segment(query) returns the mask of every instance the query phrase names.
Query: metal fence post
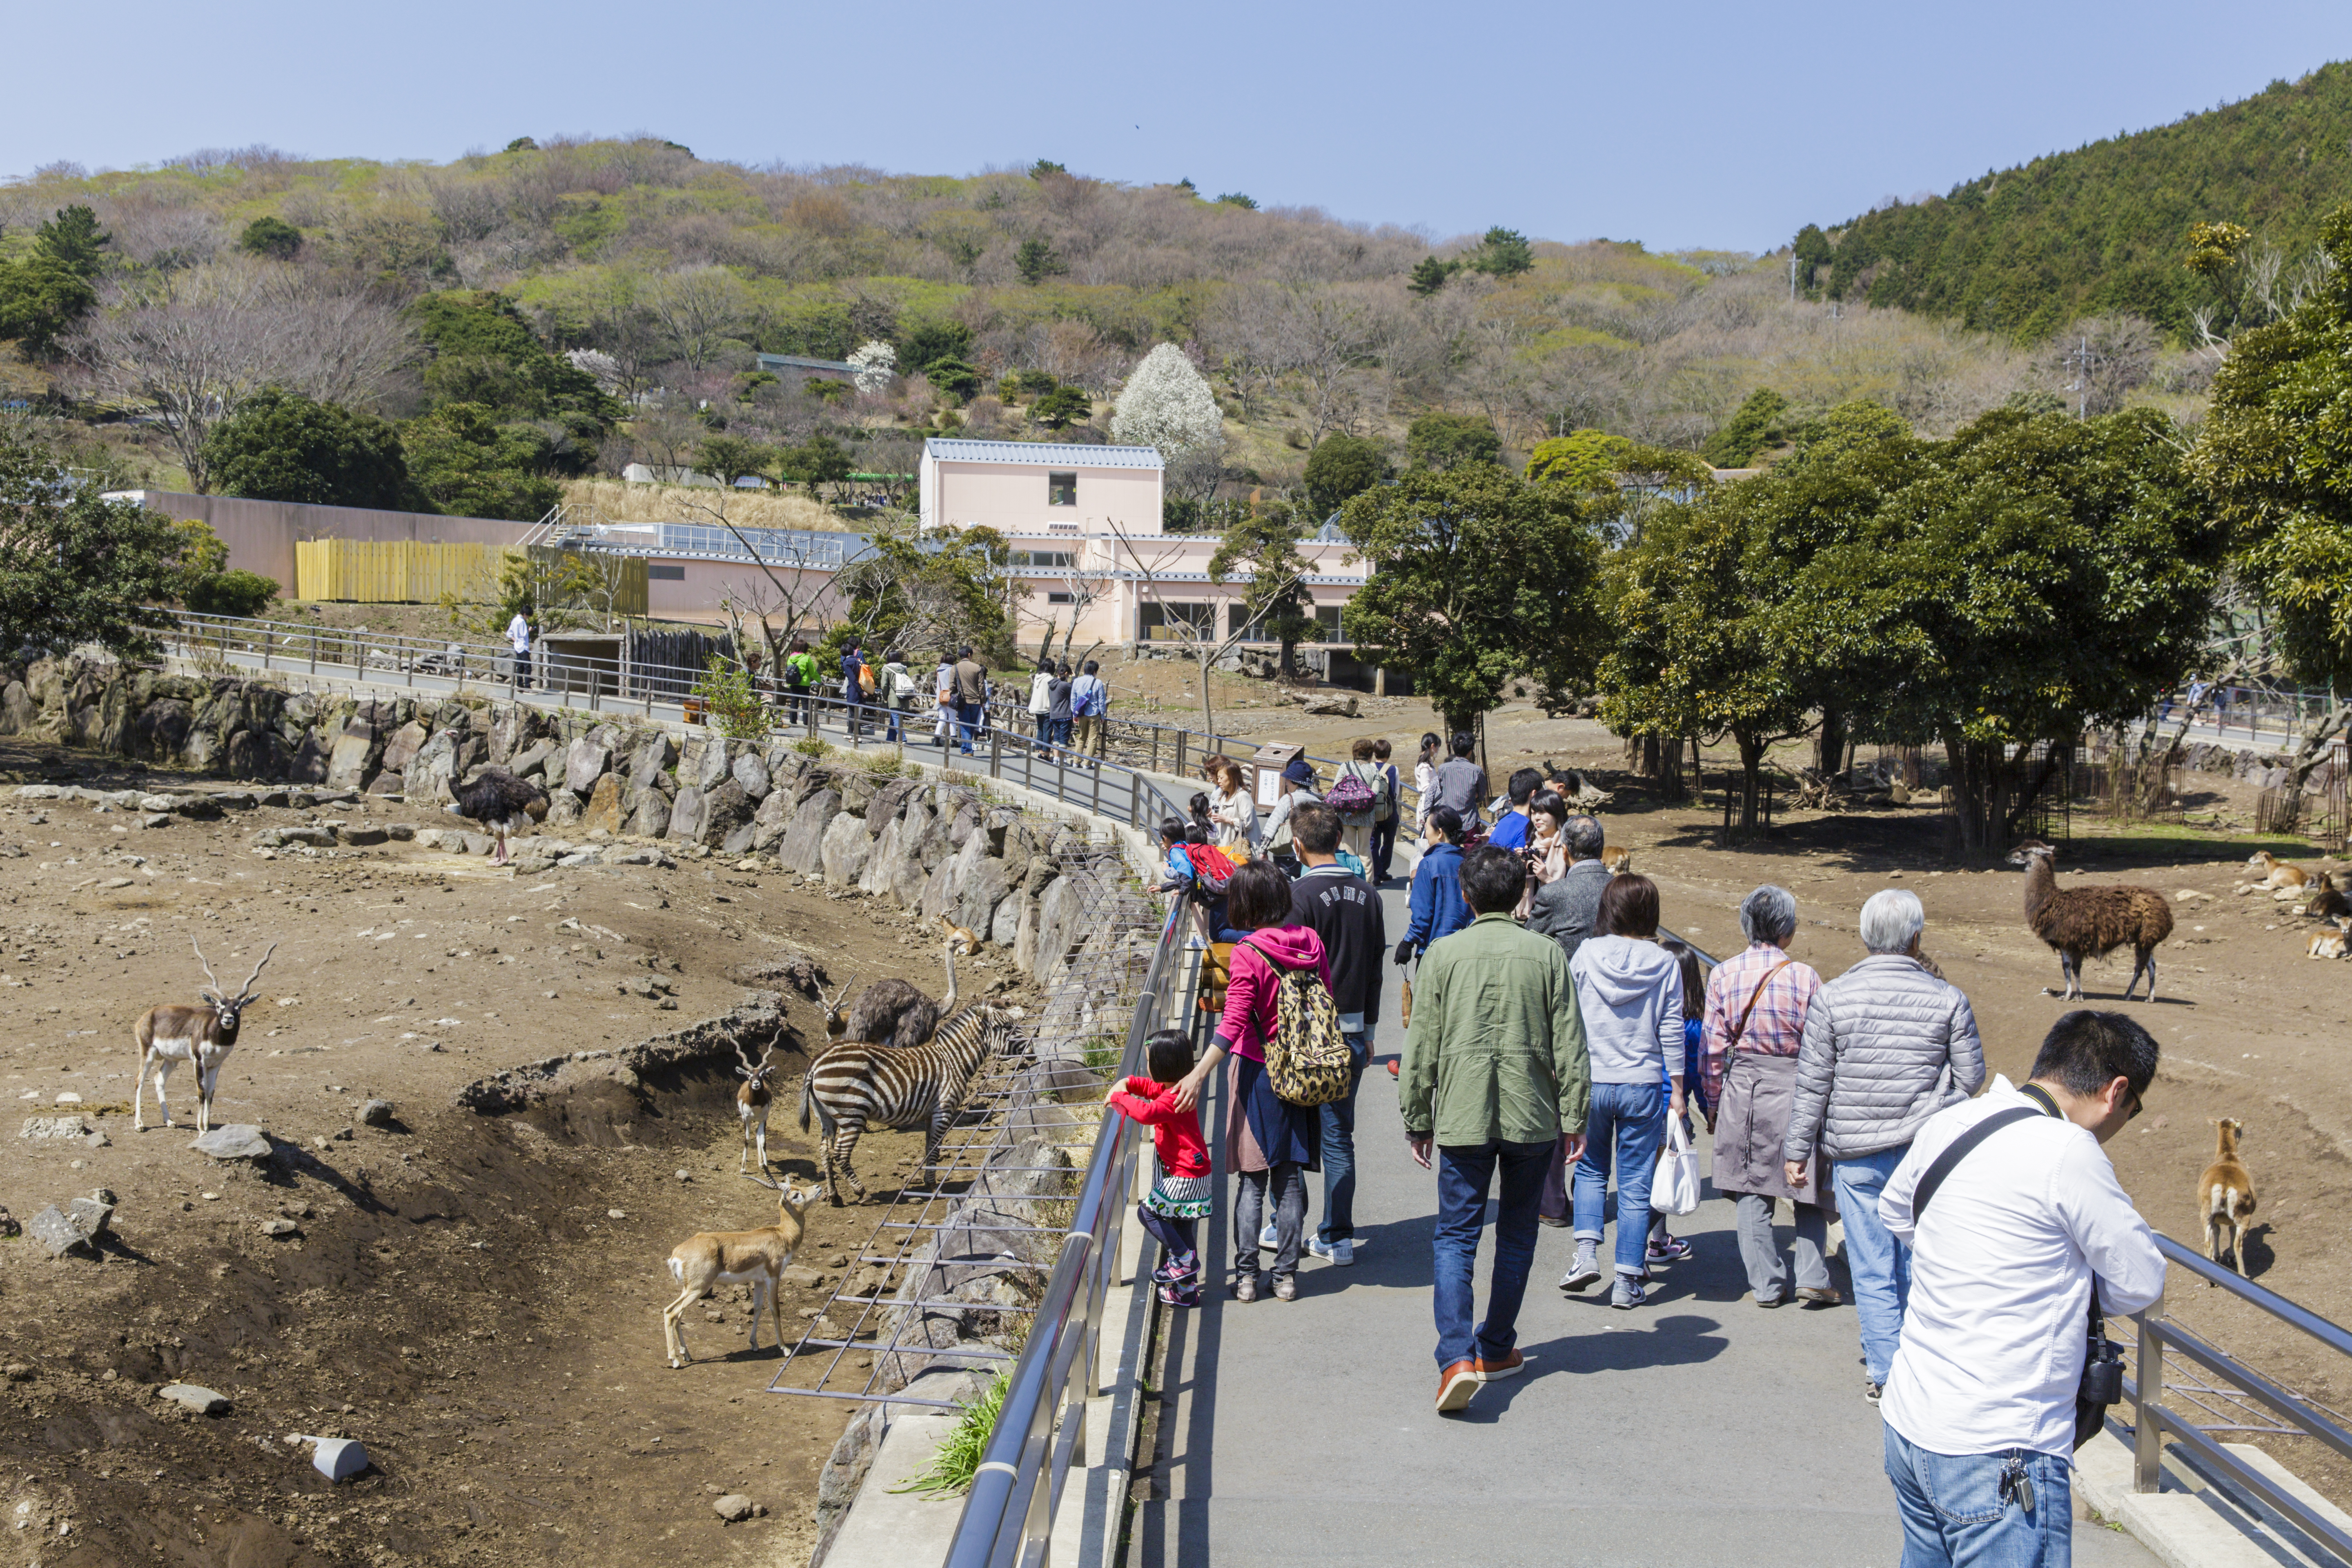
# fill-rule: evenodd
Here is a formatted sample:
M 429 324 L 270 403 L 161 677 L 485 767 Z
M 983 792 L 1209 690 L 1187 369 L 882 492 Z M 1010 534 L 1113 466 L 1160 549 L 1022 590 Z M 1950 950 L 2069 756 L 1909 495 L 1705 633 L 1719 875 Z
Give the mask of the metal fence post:
M 1176 731 L 1174 765 L 1171 771 L 1174 775 L 1181 778 L 1184 775 L 1186 736 L 1185 731 L 1180 729 Z
M 990 774 L 992 778 L 1002 778 L 1003 742 L 1003 730 L 992 726 L 990 733 Z
M 2136 1391 L 2134 1490 L 2152 1494 L 2159 1489 L 2162 1449 L 2162 1435 L 2157 1412 L 2163 1399 L 2164 1357 L 2161 1321 L 2164 1304 L 2161 1299 L 2139 1313 L 2136 1366 Z

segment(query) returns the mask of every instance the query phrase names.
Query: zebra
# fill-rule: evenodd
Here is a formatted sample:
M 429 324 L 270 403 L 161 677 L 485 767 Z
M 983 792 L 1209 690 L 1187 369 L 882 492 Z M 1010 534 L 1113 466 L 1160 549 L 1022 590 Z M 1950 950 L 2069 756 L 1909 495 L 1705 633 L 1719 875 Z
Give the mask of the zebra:
M 806 1132 L 813 1110 L 821 1125 L 824 1173 L 832 1205 L 841 1207 L 840 1181 L 845 1177 L 859 1203 L 867 1195 L 850 1165 L 856 1144 L 869 1125 L 903 1130 L 928 1128 L 922 1178 L 931 1184 L 944 1135 L 959 1115 L 982 1065 L 993 1054 L 1016 1052 L 1024 1045 L 1009 1014 L 990 1005 L 974 1005 L 948 1017 L 925 1045 L 892 1047 L 845 1039 L 825 1049 L 808 1068 L 802 1083 L 798 1124 Z

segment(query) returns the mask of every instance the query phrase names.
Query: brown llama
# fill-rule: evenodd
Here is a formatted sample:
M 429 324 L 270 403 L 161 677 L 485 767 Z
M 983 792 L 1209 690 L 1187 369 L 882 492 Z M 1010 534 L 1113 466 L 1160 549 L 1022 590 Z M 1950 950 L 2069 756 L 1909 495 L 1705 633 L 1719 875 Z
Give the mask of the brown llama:
M 2071 1000 L 2084 997 L 2079 973 L 2084 957 L 2098 958 L 2126 945 L 2134 950 L 2136 964 L 2122 999 L 2129 1001 L 2143 972 L 2147 975 L 2149 1002 L 2156 999 L 2155 950 L 2173 931 L 2173 913 L 2168 900 L 2159 892 L 2145 887 L 2120 885 L 2059 889 L 2055 883 L 2053 847 L 2030 839 L 2012 851 L 2009 863 L 2025 868 L 2024 911 L 2028 926 L 2059 955 L 2064 984 L 2063 992 L 2043 991 Z
M 2229 1233 L 2226 1247 L 2242 1279 L 2247 1275 L 2242 1248 L 2248 1221 L 2256 1210 L 2256 1196 L 2252 1176 L 2240 1158 L 2238 1143 L 2242 1123 L 2232 1118 L 2216 1120 L 2217 1143 L 2215 1160 L 2204 1169 L 2198 1182 L 2198 1201 L 2203 1215 L 2207 1257 L 2218 1264 L 2223 1246 L 2223 1231 Z

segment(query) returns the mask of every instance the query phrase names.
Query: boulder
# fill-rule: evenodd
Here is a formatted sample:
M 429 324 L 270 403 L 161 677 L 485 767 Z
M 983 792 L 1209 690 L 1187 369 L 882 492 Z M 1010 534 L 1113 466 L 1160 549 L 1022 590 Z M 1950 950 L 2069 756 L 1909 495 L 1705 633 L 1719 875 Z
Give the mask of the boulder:
M 214 1128 L 195 1139 L 190 1146 L 194 1151 L 217 1160 L 250 1159 L 260 1160 L 268 1158 L 273 1151 L 269 1138 L 258 1126 L 251 1124 L 232 1124 Z
M 839 810 L 840 796 L 828 788 L 810 796 L 796 808 L 789 826 L 776 847 L 780 865 L 784 871 L 813 872 L 821 869 L 821 852 L 825 832 Z
M 880 786 L 874 775 L 862 771 L 845 770 L 836 774 L 836 786 L 843 796 L 843 810 L 863 818 Z
M 362 1125 L 381 1128 L 389 1126 L 394 1120 L 395 1109 L 392 1101 L 374 1097 L 364 1101 L 357 1108 L 356 1118 Z
M 1046 984 L 1051 971 L 1069 952 L 1083 933 L 1077 927 L 1084 902 L 1074 878 L 1058 877 L 1040 898 L 1039 930 L 1031 972 L 1040 984 Z
M 560 743 L 552 739 L 541 738 L 529 743 L 511 758 L 507 766 L 519 777 L 543 777 L 552 757 L 562 752 Z
M 322 777 L 331 787 L 358 788 L 365 779 L 381 752 L 381 742 L 373 725 L 356 717 L 348 722 L 330 751 Z
M 888 780 L 877 789 L 864 814 L 865 824 L 869 836 L 879 839 L 888 823 L 898 818 L 904 811 L 908 798 L 923 786 L 920 779 L 901 777 Z
M 174 1383 L 158 1389 L 158 1396 L 180 1405 L 200 1416 L 214 1416 L 227 1414 L 232 1407 L 230 1400 L 216 1392 L 198 1385 Z
M 677 747 L 667 731 L 655 731 L 641 740 L 632 752 L 628 766 L 629 777 L 635 784 L 645 784 L 674 765 L 678 756 Z
M 753 833 L 754 805 L 730 776 L 705 794 L 705 816 L 699 841 L 716 847 L 731 846 L 731 852 L 740 853 L 750 847 Z M 740 832 L 740 843 L 732 842 Z
M 735 758 L 737 743 L 715 734 L 698 733 L 688 738 L 678 766 L 680 784 L 709 791 L 729 776 Z
M 998 906 L 1017 889 L 1025 867 L 1014 867 L 999 858 L 983 856 L 967 864 L 963 872 L 954 921 L 990 940 Z
M 730 1493 L 716 1499 L 712 1506 L 723 1521 L 730 1523 L 739 1522 L 765 1511 L 762 1508 L 748 1496 L 739 1493 Z
M 822 867 L 827 884 L 845 888 L 859 881 L 876 846 L 866 835 L 861 819 L 844 813 L 834 817 L 824 833 L 820 848 Z
M 382 754 L 381 765 L 383 770 L 395 773 L 404 773 L 413 760 L 429 739 L 430 732 L 423 723 L 412 721 L 396 731 L 386 744 Z
M 593 734 L 574 741 L 566 753 L 564 779 L 564 786 L 584 798 L 593 790 L 596 781 L 606 770 L 613 756 L 609 747 L 602 743 Z
M 530 733 L 537 716 L 531 710 L 516 703 L 494 710 L 488 731 L 488 753 L 491 763 L 520 773 L 513 764 L 519 754 L 531 745 Z
M 659 790 L 649 786 L 639 786 L 634 792 L 627 819 L 629 833 L 646 837 L 660 837 L 667 832 L 672 815 L 672 805 L 669 798 Z
M 582 818 L 581 826 L 584 833 L 599 829 L 616 834 L 622 831 L 624 790 L 619 775 L 607 773 L 597 780 Z
M 774 788 L 761 803 L 754 816 L 752 847 L 756 851 L 763 851 L 782 837 L 790 822 L 794 799 L 787 789 Z
M 1016 892 L 998 901 L 989 929 L 983 934 L 992 945 L 1009 952 L 1016 948 L 1020 926 L 1020 918 L 1025 901 Z
M 699 842 L 707 815 L 706 799 L 703 790 L 689 786 L 680 788 L 673 805 L 665 837 L 688 843 Z
M 26 1223 L 25 1232 L 46 1247 L 51 1257 L 60 1257 L 77 1246 L 87 1246 L 95 1253 L 99 1238 L 106 1233 L 112 1206 L 92 1198 L 77 1198 L 61 1206 L 51 1205 Z
M 951 858 L 942 861 L 926 879 L 919 893 L 915 909 L 927 923 L 946 915 L 957 905 L 962 874 L 962 863 L 960 858 Z
M 764 800 L 772 788 L 766 765 L 755 752 L 747 748 L 735 759 L 731 771 L 731 776 L 749 800 L 757 803 Z

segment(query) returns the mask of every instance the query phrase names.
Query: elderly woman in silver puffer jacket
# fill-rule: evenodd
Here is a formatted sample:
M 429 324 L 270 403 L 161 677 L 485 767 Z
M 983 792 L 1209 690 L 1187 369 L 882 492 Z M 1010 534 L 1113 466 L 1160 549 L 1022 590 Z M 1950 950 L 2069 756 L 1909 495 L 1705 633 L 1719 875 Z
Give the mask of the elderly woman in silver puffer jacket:
M 1919 954 L 1925 911 L 1915 893 L 1888 889 L 1873 896 L 1861 910 L 1860 933 L 1870 955 L 1818 991 L 1807 1013 L 1790 1120 L 1783 1152 L 1792 1186 L 1817 1156 L 1833 1162 L 1833 1182 L 1860 1324 L 1868 1396 L 1874 1404 L 1897 1349 L 1909 1279 L 1909 1257 L 1879 1219 L 1878 1203 L 1887 1178 L 1901 1161 L 1919 1127 L 1933 1114 L 1976 1093 L 1987 1074 L 1977 1025 L 1966 995 L 1938 976 Z

